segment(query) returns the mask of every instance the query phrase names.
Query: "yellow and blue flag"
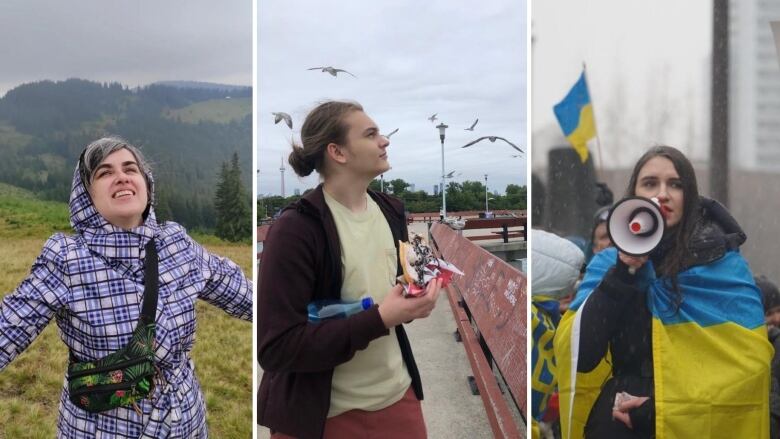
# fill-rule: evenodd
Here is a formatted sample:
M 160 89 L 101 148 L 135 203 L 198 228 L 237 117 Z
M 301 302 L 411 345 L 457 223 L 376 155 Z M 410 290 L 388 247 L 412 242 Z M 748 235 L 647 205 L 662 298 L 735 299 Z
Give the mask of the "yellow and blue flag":
M 651 261 L 637 273 L 640 289 L 647 290 L 648 306 L 652 314 L 652 338 L 656 423 L 656 438 L 706 437 L 715 439 L 742 438 L 768 439 L 769 435 L 769 367 L 774 350 L 768 341 L 761 300 L 746 261 L 737 251 L 728 251 L 723 257 L 709 264 L 690 268 L 678 274 L 677 281 L 684 300 L 676 310 L 668 279 L 655 277 Z M 580 331 L 578 311 L 609 269 L 615 264 L 618 251 L 613 248 L 598 253 L 591 262 L 576 297 L 557 329 L 554 341 L 563 438 L 582 438 L 588 415 L 602 385 L 611 372 L 607 358 L 591 373 L 578 373 L 576 365 Z
M 556 390 L 555 367 L 555 361 L 553 353 L 553 340 L 555 333 L 555 326 L 560 318 L 558 311 L 559 301 L 537 296 L 533 296 L 531 306 L 532 328 L 532 417 L 536 420 L 541 420 L 544 415 L 549 398 Z
M 587 142 L 597 135 L 593 113 L 593 109 L 586 80 L 584 69 L 578 80 L 571 89 L 564 99 L 553 107 L 554 112 L 565 136 L 575 149 L 583 163 L 587 160 L 588 156 Z
M 538 422 L 543 419 L 548 405 L 549 399 L 556 390 L 557 382 L 555 376 L 555 360 L 553 352 L 553 341 L 555 333 L 555 326 L 561 317 L 558 311 L 559 302 L 550 298 L 539 296 L 533 296 L 531 306 L 532 328 L 532 374 L 531 378 L 532 396 L 531 414 L 532 418 L 532 438 L 536 439 L 540 437 Z

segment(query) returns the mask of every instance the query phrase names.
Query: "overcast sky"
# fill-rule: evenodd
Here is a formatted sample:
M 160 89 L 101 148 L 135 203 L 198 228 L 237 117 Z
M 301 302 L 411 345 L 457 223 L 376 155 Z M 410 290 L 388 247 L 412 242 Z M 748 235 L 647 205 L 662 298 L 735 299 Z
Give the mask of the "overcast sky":
M 564 143 L 564 139 L 551 108 L 564 97 L 579 76 L 583 62 L 587 63 L 587 74 L 603 156 L 604 168 L 632 165 L 647 147 L 660 143 L 676 146 L 695 160 L 704 160 L 708 156 L 709 140 L 709 110 L 712 0 L 679 1 L 673 0 L 657 0 L 652 2 L 616 0 L 545 0 L 533 2 L 532 34 L 534 38 L 532 53 L 533 79 L 532 101 L 534 145 L 532 163 L 534 171 L 545 169 L 549 146 Z
M 98 81 L 117 81 L 130 86 L 144 85 L 161 80 L 192 80 L 244 85 L 252 85 L 252 0 L 231 0 L 216 2 L 210 0 L 166 1 L 139 0 L 127 1 L 84 0 L 70 2 L 55 0 L 3 0 L 0 4 L 0 96 L 19 84 L 46 79 L 59 80 L 76 77 Z
M 358 100 L 384 133 L 399 129 L 391 138 L 388 154 L 392 169 L 384 175 L 386 180 L 401 178 L 431 193 L 441 174 L 441 148 L 436 125 L 442 121 L 448 125 L 445 143 L 445 172 L 455 171 L 455 181 L 483 180 L 487 172 L 489 190 L 503 193 L 508 183 L 526 184 L 526 157 L 514 158 L 515 150 L 499 140 L 492 144 L 486 140 L 465 150 L 459 147 L 481 136 L 492 135 L 503 136 L 526 152 L 526 2 L 514 0 L 487 0 L 464 7 L 442 0 L 424 2 L 384 0 L 366 3 L 347 1 L 258 1 L 258 159 L 260 171 L 258 194 L 280 194 L 280 161 L 288 156 L 291 135 L 298 139 L 300 127 L 307 113 L 319 102 L 329 99 Z M 285 163 L 286 195 L 317 185 L 316 175 L 300 180 Z M 318 66 L 332 66 L 353 72 L 357 78 L 341 74 L 335 78 L 326 73 L 306 69 Z M 293 115 L 294 125 L 292 132 L 283 122 L 275 126 L 271 112 L 282 111 Z M 465 131 L 477 117 L 479 121 L 473 132 Z M 433 113 L 439 113 L 435 124 L 427 120 Z

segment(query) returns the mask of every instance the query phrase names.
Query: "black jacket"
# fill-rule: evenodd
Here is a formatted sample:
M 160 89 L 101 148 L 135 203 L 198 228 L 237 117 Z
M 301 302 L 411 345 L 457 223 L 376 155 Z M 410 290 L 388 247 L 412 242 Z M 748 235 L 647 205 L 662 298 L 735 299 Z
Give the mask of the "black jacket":
M 287 208 L 271 228 L 265 242 L 258 284 L 258 316 L 257 320 L 258 360 L 264 371 L 258 394 L 258 423 L 276 431 L 302 439 L 321 438 L 330 404 L 331 383 L 334 367 L 350 360 L 358 350 L 366 349 L 371 340 L 389 334 L 382 321 L 377 306 L 346 319 L 322 322 L 316 325 L 308 324 L 306 306 L 315 299 L 339 299 L 343 281 L 340 243 L 333 217 L 325 202 L 321 185 Z M 387 220 L 396 246 L 399 240 L 407 241 L 407 229 L 403 204 L 397 199 L 386 194 L 369 191 Z M 412 381 L 412 386 L 418 399 L 423 399 L 420 377 L 403 325 L 395 328 L 402 355 Z

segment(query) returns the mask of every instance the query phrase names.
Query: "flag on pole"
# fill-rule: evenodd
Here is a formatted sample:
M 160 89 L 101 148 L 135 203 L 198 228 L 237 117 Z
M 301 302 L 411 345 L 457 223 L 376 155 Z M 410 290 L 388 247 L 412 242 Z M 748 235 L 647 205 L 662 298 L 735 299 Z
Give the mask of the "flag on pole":
M 596 130 L 591 101 L 586 80 L 584 69 L 581 75 L 564 99 L 553 107 L 554 112 L 564 134 L 576 151 L 583 163 L 587 160 L 588 156 L 587 142 L 591 139 L 596 136 Z

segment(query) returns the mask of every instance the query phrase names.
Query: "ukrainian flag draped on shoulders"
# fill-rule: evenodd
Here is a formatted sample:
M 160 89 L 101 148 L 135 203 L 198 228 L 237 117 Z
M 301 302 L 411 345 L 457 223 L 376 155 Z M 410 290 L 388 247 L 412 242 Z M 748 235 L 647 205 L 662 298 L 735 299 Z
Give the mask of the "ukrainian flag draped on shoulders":
M 657 278 L 650 260 L 637 273 L 639 289 L 647 291 L 648 307 L 652 314 L 652 341 L 657 438 L 750 438 L 765 439 L 769 437 L 769 366 L 774 348 L 768 343 L 761 299 L 746 261 L 737 250 L 729 250 L 720 258 L 706 265 L 695 266 L 679 273 L 677 277 L 683 300 L 677 311 L 669 279 Z M 579 311 L 589 296 L 616 261 L 617 249 L 611 248 L 598 253 L 591 262 L 575 299 L 562 319 L 555 336 L 554 347 L 557 361 L 562 431 L 564 438 L 581 438 L 591 408 L 611 370 L 606 359 L 590 373 L 576 373 L 576 362 L 579 345 Z

